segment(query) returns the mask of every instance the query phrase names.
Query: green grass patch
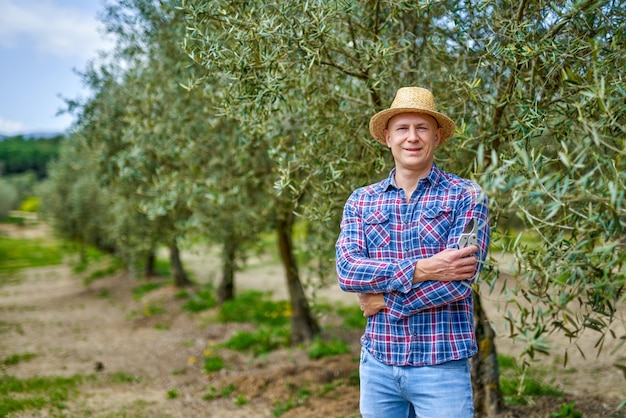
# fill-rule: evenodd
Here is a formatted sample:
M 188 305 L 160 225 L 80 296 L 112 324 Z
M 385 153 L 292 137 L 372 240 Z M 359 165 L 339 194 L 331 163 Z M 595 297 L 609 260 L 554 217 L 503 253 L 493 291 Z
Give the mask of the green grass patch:
M 87 286 L 95 281 L 95 280 L 114 275 L 115 274 L 124 268 L 122 259 L 116 258 L 112 258 L 108 266 L 95 270 L 88 275 L 84 280 L 85 287 Z
M 229 384 L 218 391 L 218 388 L 212 386 L 207 389 L 207 393 L 202 396 L 202 399 L 208 401 L 213 400 L 219 398 L 225 398 L 229 397 L 236 391 L 236 387 L 232 384 Z
M 14 354 L 7 357 L 2 360 L 0 364 L 4 366 L 13 366 L 18 364 L 21 362 L 28 361 L 35 357 L 36 355 L 32 353 L 25 353 L 23 354 Z
M 324 341 L 318 337 L 313 342 L 308 349 L 308 355 L 310 359 L 320 359 L 325 357 L 329 357 L 337 355 L 349 353 L 350 349 L 348 345 L 344 340 L 338 339 L 332 339 L 329 341 Z
M 524 375 L 522 369 L 517 365 L 515 359 L 509 356 L 498 355 L 498 363 L 500 370 L 500 385 L 502 393 L 507 404 L 522 405 L 527 405 L 530 398 L 544 396 L 562 397 L 565 394 L 560 390 L 545 381 L 545 369 L 540 370 L 529 368 Z
M 118 384 L 133 383 L 137 383 L 141 382 L 141 378 L 136 376 L 134 376 L 125 372 L 114 372 L 109 375 L 109 378 L 111 382 Z
M 206 373 L 210 373 L 215 372 L 221 370 L 225 367 L 225 363 L 222 357 L 216 349 L 220 348 L 217 346 L 212 346 L 211 348 L 207 348 L 203 353 L 204 359 L 204 363 L 203 368 Z
M 37 377 L 25 379 L 21 379 L 8 375 L 0 375 L 0 416 L 4 416 L 22 411 L 49 409 L 53 408 L 61 410 L 66 408 L 64 404 L 75 391 L 78 385 L 82 383 L 83 377 L 77 376 L 67 378 L 57 377 Z
M 26 222 L 25 218 L 20 216 L 12 216 L 10 215 L 5 218 L 1 219 L 0 218 L 0 223 L 17 225 L 20 226 L 24 226 Z
M 0 236 L 0 273 L 11 272 L 26 268 L 38 267 L 56 265 L 60 265 L 63 260 L 63 250 L 57 242 L 51 240 L 39 239 L 23 239 Z
M 126 317 L 127 320 L 132 320 L 139 317 L 144 317 L 146 318 L 165 313 L 166 312 L 165 308 L 158 304 L 151 303 L 146 301 L 144 301 L 140 310 L 132 310 Z M 163 326 L 164 330 L 168 328 L 167 326 Z
M 149 317 L 165 313 L 165 308 L 158 304 L 144 302 L 142 307 L 141 314 L 145 317 Z
M 198 291 L 190 296 L 189 300 L 183 304 L 182 309 L 188 312 L 197 313 L 206 310 L 211 309 L 217 306 L 217 302 L 212 289 L 208 287 Z
M 290 398 L 285 401 L 278 401 L 274 403 L 274 407 L 272 412 L 275 417 L 279 417 L 283 415 L 290 410 L 305 403 L 306 400 L 312 395 L 312 391 L 306 386 L 301 386 L 294 388 L 294 393 Z
M 583 417 L 582 413 L 576 410 L 574 401 L 563 405 L 562 404 L 560 411 L 552 413 L 550 416 L 553 418 L 581 418 Z
M 132 289 L 133 298 L 137 301 L 143 298 L 145 295 L 162 287 L 164 283 L 154 281 L 150 281 L 137 286 Z
M 25 212 L 32 213 L 36 213 L 38 210 L 40 206 L 40 199 L 37 197 L 26 197 L 20 206 L 20 211 Z
M 155 266 L 154 270 L 156 275 L 160 277 L 169 278 L 173 277 L 172 276 L 171 271 L 171 264 L 169 260 L 157 258 L 155 262 Z
M 248 291 L 231 300 L 224 302 L 220 309 L 219 315 L 219 319 L 224 322 L 239 322 L 237 323 L 251 322 L 255 324 L 264 324 L 272 326 L 283 326 L 290 323 L 291 313 L 291 308 L 288 301 L 271 301 L 269 293 L 265 293 L 258 291 Z
M 513 370 L 517 368 L 516 360 L 513 357 L 504 355 L 498 355 L 497 362 L 498 360 L 498 366 L 500 370 Z
M 337 313 L 343 320 L 342 324 L 342 328 L 349 330 L 362 330 L 366 328 L 367 318 L 363 316 L 363 312 L 361 311 L 359 306 L 345 306 L 337 309 Z
M 77 274 L 83 273 L 88 270 L 91 265 L 101 262 L 105 255 L 98 249 L 92 246 L 85 246 L 81 244 L 75 244 L 73 251 L 77 252 L 82 254 L 78 262 L 73 266 L 72 271 Z
M 268 353 L 278 348 L 288 346 L 290 342 L 291 333 L 289 327 L 271 327 L 263 325 L 254 332 L 238 331 L 230 340 L 223 344 L 224 347 L 237 351 L 250 351 L 256 356 Z

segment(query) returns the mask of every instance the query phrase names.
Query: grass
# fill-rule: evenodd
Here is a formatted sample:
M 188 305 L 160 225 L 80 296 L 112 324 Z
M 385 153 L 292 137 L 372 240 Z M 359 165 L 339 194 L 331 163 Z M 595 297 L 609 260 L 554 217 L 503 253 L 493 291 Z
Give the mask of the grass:
M 533 397 L 549 396 L 558 397 L 564 396 L 564 392 L 546 382 L 544 372 L 537 369 L 532 369 L 527 370 L 525 376 L 522 372 L 522 369 L 518 366 L 514 358 L 508 356 L 498 355 L 498 363 L 500 371 L 500 384 L 502 393 L 507 404 L 520 405 L 527 405 Z
M 87 275 L 83 280 L 84 284 L 87 286 L 92 283 L 96 280 L 109 276 L 113 275 L 122 269 L 123 269 L 123 263 L 121 259 L 117 258 L 112 258 L 107 266 L 95 270 Z
M 288 301 L 272 301 L 270 298 L 271 294 L 258 291 L 249 291 L 244 293 L 232 300 L 227 301 L 220 307 L 219 319 L 224 322 L 236 322 L 241 323 L 250 322 L 256 324 L 265 324 L 271 326 L 284 326 L 290 324 L 291 311 L 291 307 Z
M 77 274 L 85 272 L 89 267 L 95 263 L 99 263 L 103 259 L 104 255 L 101 251 L 96 248 L 92 246 L 83 246 L 79 244 L 74 243 L 75 251 L 83 254 L 80 259 L 73 267 L 72 271 Z
M 32 353 L 25 353 L 23 354 L 14 354 L 7 357 L 3 359 L 0 363 L 1 366 L 13 366 L 18 364 L 21 362 L 28 361 L 35 357 L 36 355 Z
M 141 378 L 136 376 L 134 376 L 125 372 L 114 372 L 109 375 L 109 379 L 114 383 L 120 384 L 131 383 L 137 383 L 141 382 Z
M 207 388 L 207 393 L 202 396 L 202 399 L 208 401 L 220 398 L 225 398 L 229 397 L 236 391 L 236 387 L 231 383 L 223 388 L 218 392 L 217 388 L 213 386 Z
M 254 332 L 239 331 L 221 346 L 238 351 L 250 351 L 256 356 L 268 353 L 278 348 L 288 346 L 291 338 L 290 324 L 291 310 L 289 302 L 285 301 L 271 301 L 271 294 L 257 291 L 249 291 L 243 293 L 239 296 L 222 304 L 219 314 L 219 319 L 224 322 L 251 323 L 258 326 Z
M 150 282 L 143 283 L 137 286 L 132 289 L 133 298 L 137 301 L 142 299 L 145 295 L 162 287 L 164 284 L 160 282 L 152 281 L 148 281 Z
M 360 306 L 343 306 L 337 309 L 338 315 L 343 319 L 342 328 L 349 330 L 363 330 L 365 327 L 367 322 L 367 318 L 363 316 L 363 313 L 359 307 Z
M 219 354 L 209 353 L 210 354 L 205 354 L 204 359 L 204 363 L 203 368 L 206 373 L 210 373 L 218 371 L 224 369 L 225 365 L 223 358 Z
M 332 339 L 329 341 L 324 341 L 318 337 L 313 342 L 308 349 L 308 355 L 310 359 L 319 359 L 327 357 L 331 357 L 337 355 L 350 353 L 350 348 L 345 340 L 337 339 Z
M 63 248 L 55 241 L 43 239 L 25 239 L 0 236 L 0 273 L 11 273 L 21 269 L 27 268 L 57 265 L 63 264 L 63 254 L 68 250 Z
M 206 288 L 202 289 L 191 295 L 187 294 L 185 295 L 190 299 L 182 305 L 182 309 L 188 312 L 195 313 L 214 308 L 217 304 L 217 302 L 211 287 Z M 183 297 L 181 296 L 177 295 L 177 297 Z
M 77 391 L 77 386 L 81 384 L 84 379 L 80 376 L 76 376 L 67 378 L 59 377 L 36 377 L 24 379 L 19 379 L 9 375 L 0 375 L 0 416 L 6 416 L 10 414 L 28 410 L 44 410 L 55 409 L 62 410 L 66 408 L 65 402 L 69 400 L 70 395 Z
M 576 410 L 574 402 L 570 402 L 561 406 L 561 410 L 557 412 L 552 413 L 550 417 L 557 418 L 582 418 L 582 413 Z
M 274 403 L 274 407 L 272 412 L 275 417 L 279 417 L 283 415 L 288 411 L 294 408 L 303 404 L 306 400 L 312 396 L 312 392 L 309 387 L 308 388 L 306 385 L 293 388 L 293 394 L 290 398 L 285 401 L 278 401 Z
M 169 278 L 173 277 L 172 276 L 171 269 L 171 264 L 169 260 L 162 259 L 158 257 L 155 261 L 155 267 L 154 265 L 155 274 L 160 277 Z
M 288 301 L 273 301 L 269 292 L 247 291 L 221 306 L 218 314 L 219 320 L 226 322 L 249 323 L 255 325 L 254 332 L 240 331 L 213 350 L 206 350 L 203 357 L 203 370 L 208 373 L 219 371 L 227 367 L 220 353 L 221 348 L 249 352 L 256 356 L 287 346 L 290 342 L 291 309 Z M 66 378 L 46 377 L 19 380 L 9 375 L 1 375 L 0 380 L 0 416 L 27 410 L 63 410 L 68 399 L 85 378 L 79 377 Z M 63 252 L 70 251 L 52 240 L 29 240 L 0 237 L 0 272 L 13 272 L 22 268 L 62 264 Z M 521 381 L 520 370 L 514 358 L 500 355 L 499 360 L 501 375 L 501 388 L 508 404 L 528 404 L 535 397 L 546 396 L 563 397 L 563 392 L 545 381 L 547 371 L 530 370 Z M 214 308 L 216 304 L 213 288 L 207 287 L 194 292 L 182 291 L 175 296 L 183 302 L 182 309 L 192 314 Z M 317 337 L 306 349 L 310 359 L 318 359 L 350 352 L 347 342 L 340 339 L 323 340 Z M 366 321 L 357 305 L 332 309 L 341 318 L 341 328 L 349 330 L 363 329 Z M 275 404 L 273 413 L 277 417 L 306 401 L 312 394 L 309 388 L 303 386 L 294 389 L 290 399 Z M 88 284 L 97 279 L 115 273 L 120 267 L 120 263 L 114 259 L 110 265 L 90 273 L 84 281 Z M 133 297 L 137 300 L 164 285 L 162 281 L 151 281 L 140 284 L 133 289 Z M 32 359 L 36 355 L 29 353 L 9 355 L 0 361 L 0 366 L 8 367 Z M 140 378 L 119 372 L 109 375 L 108 382 L 120 384 L 140 382 Z M 574 404 L 564 404 L 559 411 L 552 414 L 553 417 L 578 417 Z M 203 398 L 208 400 L 218 397 L 230 397 L 235 389 L 231 385 L 218 393 L 214 387 Z M 164 312 L 163 307 L 145 302 L 141 314 L 149 316 Z M 159 276 L 167 278 L 169 274 L 169 262 L 160 260 L 157 265 Z M 0 321 L 0 334 L 14 331 L 15 325 Z M 102 260 L 102 254 L 89 250 L 87 259 L 98 262 Z M 243 393 L 232 399 L 236 405 L 243 405 L 249 401 Z M 350 376 L 349 384 L 358 386 L 358 371 Z M 179 398 L 179 393 L 173 389 L 166 394 L 169 399 Z M 6 279 L 0 275 L 0 284 Z M 80 266 L 82 272 L 88 268 Z
M 288 346 L 290 341 L 290 330 L 285 327 L 274 327 L 262 326 L 254 332 L 239 331 L 222 346 L 237 351 L 250 351 L 256 356 L 268 353 L 281 347 Z

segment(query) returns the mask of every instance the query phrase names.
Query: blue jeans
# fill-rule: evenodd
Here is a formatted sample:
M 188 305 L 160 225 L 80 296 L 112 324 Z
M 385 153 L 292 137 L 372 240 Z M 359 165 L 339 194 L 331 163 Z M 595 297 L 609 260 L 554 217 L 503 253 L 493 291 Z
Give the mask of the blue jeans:
M 470 367 L 467 359 L 448 362 L 433 366 L 390 366 L 380 362 L 362 348 L 360 366 L 360 412 L 364 418 L 410 418 L 414 417 L 423 418 L 473 418 L 474 414 Z

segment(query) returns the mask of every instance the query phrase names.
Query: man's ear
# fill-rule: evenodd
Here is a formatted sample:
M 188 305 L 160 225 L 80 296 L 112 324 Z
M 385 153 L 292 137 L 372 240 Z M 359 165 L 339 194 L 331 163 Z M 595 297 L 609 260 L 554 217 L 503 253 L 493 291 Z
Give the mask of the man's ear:
M 440 126 L 436 131 L 435 147 L 437 147 L 439 146 L 441 142 L 442 134 L 443 129 Z
M 389 131 L 386 127 L 383 132 L 383 133 L 387 147 L 390 148 L 391 148 L 391 146 L 389 142 L 390 138 Z

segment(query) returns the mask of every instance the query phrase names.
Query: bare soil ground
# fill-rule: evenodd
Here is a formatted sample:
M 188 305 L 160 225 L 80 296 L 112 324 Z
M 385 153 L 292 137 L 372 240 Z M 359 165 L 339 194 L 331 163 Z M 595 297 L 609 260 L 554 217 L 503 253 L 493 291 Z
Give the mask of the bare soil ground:
M 20 378 L 39 376 L 94 376 L 85 381 L 63 411 L 32 411 L 14 416 L 129 417 L 274 417 L 281 406 L 286 411 L 281 417 L 358 417 L 358 333 L 343 336 L 352 341 L 352 353 L 319 360 L 310 360 L 302 347 L 282 349 L 261 357 L 225 350 L 221 351 L 227 367 L 220 372 L 205 374 L 201 360 L 207 351 L 226 341 L 239 329 L 250 329 L 250 325 L 218 323 L 215 310 L 197 314 L 184 312 L 173 288 L 165 287 L 150 293 L 137 302 L 130 291 L 139 283 L 128 274 L 122 273 L 99 279 L 86 286 L 81 277 L 73 273 L 68 265 L 25 270 L 19 273 L 19 277 L 0 287 L 0 360 L 15 354 L 34 353 L 36 357 L 13 366 L 6 366 L 2 372 Z M 587 355 L 585 360 L 565 337 L 555 335 L 552 340 L 556 355 L 541 359 L 537 366 L 546 372 L 546 383 L 561 389 L 567 395 L 558 398 L 540 397 L 532 405 L 508 407 L 501 417 L 549 417 L 566 403 L 573 402 L 584 417 L 617 417 L 615 407 L 626 397 L 626 377 L 613 364 L 623 353 L 609 354 L 616 341 L 609 340 L 602 354 L 596 358 L 594 348 L 597 336 L 589 333 L 577 341 Z M 283 274 L 280 265 L 257 263 L 236 276 L 238 289 L 272 290 L 276 298 L 286 299 Z M 184 254 L 184 261 L 198 281 L 208 281 L 219 275 L 219 266 L 214 257 L 197 254 Z M 327 303 L 356 304 L 355 298 L 332 286 L 320 292 L 319 298 Z M 498 333 L 504 332 L 497 296 L 486 296 L 483 302 Z M 4 226 L 2 233 L 30 237 L 48 234 L 45 228 L 11 228 Z M 499 353 L 515 356 L 521 348 L 502 335 L 496 342 Z M 614 328 L 617 335 L 624 335 L 623 315 Z M 560 366 L 566 349 L 569 355 L 567 368 Z M 161 313 L 149 314 L 148 307 L 161 307 Z M 321 318 L 323 325 L 333 318 Z

